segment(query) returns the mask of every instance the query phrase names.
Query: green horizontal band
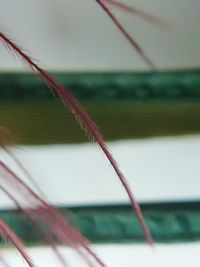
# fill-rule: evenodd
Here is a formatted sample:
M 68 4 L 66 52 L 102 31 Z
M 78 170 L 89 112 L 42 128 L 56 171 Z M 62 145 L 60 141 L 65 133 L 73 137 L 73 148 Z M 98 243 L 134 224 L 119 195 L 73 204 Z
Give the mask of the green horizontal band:
M 63 216 L 69 220 L 81 233 L 92 242 L 113 242 L 117 243 L 132 242 L 145 242 L 141 229 L 135 216 L 129 205 L 125 205 L 111 206 L 76 207 L 67 209 L 63 207 L 59 209 Z M 146 204 L 141 205 L 144 215 L 146 221 L 154 238 L 155 242 L 185 242 L 189 241 L 200 240 L 200 202 L 182 202 L 178 203 L 168 203 Z M 44 240 L 40 234 L 22 212 L 14 210 L 0 211 L 0 217 L 5 220 L 18 235 L 28 244 L 44 243 Z
M 196 68 L 196 70 L 152 72 L 143 72 L 133 73 L 129 72 L 115 73 L 58 73 L 54 74 L 62 84 L 67 88 L 69 88 L 73 95 L 81 101 L 118 101 L 129 100 L 133 101 L 160 100 L 178 100 L 195 101 L 200 100 L 200 70 Z M 51 93 L 46 89 L 46 85 L 34 74 L 16 73 L 0 73 L 0 101 L 42 101 L 53 100 Z
M 74 95 L 81 101 L 88 112 L 99 127 L 105 139 L 110 140 L 128 139 L 149 137 L 156 136 L 164 136 L 200 133 L 200 109 L 198 101 L 200 100 L 200 70 L 154 72 L 128 73 L 56 73 L 58 80 L 71 90 Z M 29 73 L 0 73 L 0 123 L 12 130 L 12 131 L 21 144 L 46 144 L 69 143 L 77 143 L 87 141 L 72 117 L 72 116 L 60 102 L 55 99 L 46 86 L 36 75 Z
M 141 138 L 160 136 L 167 136 L 189 134 L 200 134 L 200 105 L 197 103 L 164 102 L 160 103 L 151 103 L 143 102 L 139 103 L 131 102 L 113 102 L 109 103 L 87 103 L 84 105 L 86 109 L 98 126 L 106 141 L 113 140 Z M 0 123 L 12 130 L 15 137 L 23 144 L 35 144 L 33 145 L 46 144 L 80 143 L 88 141 L 79 127 L 72 115 L 62 103 L 34 103 L 2 103 L 0 106 Z

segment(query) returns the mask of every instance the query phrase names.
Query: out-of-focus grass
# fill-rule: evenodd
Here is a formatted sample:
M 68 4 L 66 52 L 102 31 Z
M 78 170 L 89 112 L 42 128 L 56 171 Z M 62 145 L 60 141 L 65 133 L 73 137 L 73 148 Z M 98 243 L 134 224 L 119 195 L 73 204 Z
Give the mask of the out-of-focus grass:
M 85 103 L 84 106 L 99 127 L 106 140 L 130 139 L 151 137 L 156 136 L 164 136 L 188 134 L 195 134 L 200 133 L 200 105 L 197 103 L 171 102 L 126 102 L 96 103 Z M 66 143 L 77 143 L 87 141 L 72 115 L 67 108 L 58 102 L 38 103 L 29 103 L 25 102 L 17 103 L 10 103 L 1 103 L 0 108 L 0 123 L 10 128 L 21 143 L 30 144 L 43 144 Z

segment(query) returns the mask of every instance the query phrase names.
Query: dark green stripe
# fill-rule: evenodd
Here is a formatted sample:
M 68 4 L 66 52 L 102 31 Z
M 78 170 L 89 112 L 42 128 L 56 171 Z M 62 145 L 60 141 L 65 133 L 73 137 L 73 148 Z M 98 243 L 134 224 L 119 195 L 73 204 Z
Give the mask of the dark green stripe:
M 70 89 L 77 98 L 82 101 L 104 101 L 130 100 L 135 101 L 158 100 L 181 100 L 200 101 L 200 69 L 195 70 L 153 72 L 129 73 L 131 72 L 117 73 L 59 73 L 55 74 L 60 82 Z M 42 81 L 32 74 L 18 73 L 0 73 L 0 101 L 42 101 L 53 100 L 53 98 Z
M 200 109 L 198 102 L 200 99 L 200 70 L 196 70 L 134 73 L 62 73 L 56 74 L 60 82 L 69 87 L 73 94 L 81 100 L 89 113 L 96 122 L 104 136 L 106 140 L 130 139 L 157 136 L 164 136 L 200 133 L 200 125 L 199 121 Z M 66 143 L 74 143 L 86 141 L 71 115 L 61 103 L 55 99 L 40 79 L 33 74 L 17 73 L 0 73 L 0 123 L 11 129 L 20 142 L 27 144 L 43 144 Z
M 123 242 L 144 242 L 143 234 L 133 213 L 129 205 L 120 205 L 116 206 L 103 206 L 81 207 L 76 207 L 67 209 L 65 208 L 60 208 L 60 211 L 64 217 L 68 218 L 70 222 L 74 225 L 92 242 L 114 242 L 118 243 Z M 146 204 L 141 205 L 147 223 L 156 242 L 181 242 L 200 240 L 200 202 L 189 202 L 187 203 L 181 202 L 179 203 L 168 203 Z M 18 211 L 10 210 L 5 211 L 0 211 L 0 217 L 6 221 L 19 235 L 27 243 L 40 243 L 44 241 L 38 232 L 28 220 L 24 214 Z

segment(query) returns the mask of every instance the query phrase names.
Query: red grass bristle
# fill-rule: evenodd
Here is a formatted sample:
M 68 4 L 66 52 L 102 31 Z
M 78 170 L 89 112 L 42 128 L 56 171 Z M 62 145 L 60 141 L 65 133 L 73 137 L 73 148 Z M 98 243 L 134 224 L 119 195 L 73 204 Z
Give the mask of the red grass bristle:
M 145 20 L 149 23 L 151 23 L 155 25 L 156 26 L 161 27 L 166 27 L 167 25 L 167 23 L 162 19 L 154 15 L 152 15 L 137 8 L 121 2 L 114 0 L 102 0 L 106 3 L 111 6 L 116 7 L 126 12 L 130 13 L 139 17 L 141 17 L 141 19 Z
M 96 0 L 96 1 L 102 8 L 107 14 L 111 19 L 117 27 L 129 42 L 130 43 L 133 48 L 134 46 L 134 48 L 144 61 L 145 62 L 153 69 L 155 69 L 155 65 L 153 62 L 147 55 L 142 48 L 134 38 L 127 32 L 125 28 L 118 19 L 110 10 L 107 3 L 105 1 L 101 0 Z
M 15 163 L 21 170 L 26 177 L 28 178 L 31 183 L 35 188 L 40 195 L 44 198 L 46 198 L 45 197 L 41 189 L 37 184 L 33 178 L 16 156 L 12 151 L 10 148 L 12 146 L 17 143 L 16 138 L 13 134 L 11 130 L 4 126 L 0 125 L 0 146 L 11 158 Z
M 6 236 L 13 244 L 17 249 L 23 258 L 27 263 L 30 267 L 35 267 L 32 260 L 30 258 L 26 252 L 23 244 L 21 240 L 4 221 L 0 219 L 0 231 L 2 231 L 2 233 L 6 235 Z
M 87 136 L 88 135 L 98 143 L 104 153 L 111 164 L 122 183 L 130 199 L 132 206 L 135 211 L 147 241 L 151 246 L 153 243 L 152 237 L 148 228 L 144 220 L 140 207 L 137 202 L 123 174 L 120 170 L 112 155 L 106 145 L 102 137 L 95 124 L 86 112 L 68 90 L 67 90 L 52 76 L 38 65 L 17 45 L 9 38 L 2 32 L 0 32 L 0 38 L 5 45 L 10 48 L 8 50 L 13 50 L 18 56 L 22 58 L 25 63 L 34 71 L 39 74 L 39 75 L 47 85 L 64 103 L 68 105 L 70 109 L 77 119 Z M 107 9 L 104 4 L 101 6 Z M 108 14 L 110 14 L 108 9 Z M 113 17 L 114 21 L 116 19 Z
M 61 262 L 65 263 L 64 267 L 66 267 L 66 263 L 62 256 L 56 248 L 55 241 L 59 241 L 60 243 L 70 247 L 76 251 L 80 257 L 88 263 L 90 258 L 94 261 L 101 267 L 105 266 L 101 260 L 95 255 L 89 247 L 87 240 L 75 229 L 57 212 L 55 208 L 46 202 L 42 199 L 17 176 L 12 170 L 1 161 L 0 162 L 0 178 L 1 180 L 0 187 L 5 194 L 14 202 L 17 207 L 23 211 L 39 230 L 50 244 L 54 251 L 61 261 Z M 90 264 L 90 266 L 96 266 L 91 264 Z

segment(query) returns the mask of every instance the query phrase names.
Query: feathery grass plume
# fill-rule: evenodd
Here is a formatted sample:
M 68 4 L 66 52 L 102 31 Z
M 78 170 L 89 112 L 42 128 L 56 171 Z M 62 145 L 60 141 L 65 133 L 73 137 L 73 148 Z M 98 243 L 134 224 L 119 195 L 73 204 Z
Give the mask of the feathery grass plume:
M 140 224 L 143 230 L 147 242 L 151 245 L 153 244 L 153 240 L 150 232 L 146 224 L 139 205 L 136 200 L 125 177 L 119 168 L 111 153 L 105 143 L 102 136 L 99 131 L 95 124 L 86 112 L 80 105 L 77 100 L 73 97 L 71 93 L 67 90 L 52 76 L 48 72 L 43 69 L 37 64 L 17 45 L 9 38 L 2 32 L 0 32 L 0 38 L 5 45 L 11 50 L 15 52 L 25 63 L 30 68 L 40 76 L 52 92 L 54 92 L 64 103 L 68 105 L 71 111 L 75 116 L 81 127 L 84 131 L 87 136 L 96 141 L 99 145 L 115 171 L 124 187 L 128 195 L 131 202 L 132 206 L 135 211 Z
M 63 266 L 65 267 L 69 267 L 66 260 L 59 250 L 57 246 L 56 241 L 49 231 L 48 232 L 46 226 L 48 225 L 48 221 L 43 228 L 36 218 L 34 220 L 32 210 L 28 211 L 25 210 L 22 205 L 19 204 L 19 203 L 12 193 L 8 193 L 10 192 L 3 186 L 0 186 L 0 187 L 15 204 L 18 208 L 25 212 L 27 216 L 40 232 L 44 238 L 51 247 Z M 9 146 L 13 145 L 15 139 L 11 131 L 7 128 L 1 125 L 0 130 L 0 146 L 14 161 L 17 165 L 22 171 L 32 184 L 35 188 L 40 194 L 43 198 L 43 200 L 47 198 L 45 196 L 39 187 L 35 182 L 34 180 L 15 155 L 10 149 Z M 90 253 L 97 259 L 98 259 L 98 262 L 101 262 L 91 250 L 90 249 Z M 55 222 L 55 218 L 51 218 L 53 222 L 54 220 Z M 88 261 L 87 257 L 85 259 Z M 25 187 L 28 189 L 28 186 Z M 26 199 L 24 199 L 25 203 Z M 18 187 L 17 192 L 19 189 Z M 1 263 L 5 263 L 5 260 L 4 262 Z M 58 237 L 57 240 L 58 242 Z
M 152 15 L 144 11 L 137 8 L 121 2 L 116 0 L 102 0 L 105 2 L 109 5 L 115 7 L 119 8 L 120 9 L 125 11 L 126 12 L 136 15 L 140 17 L 144 20 L 145 20 L 149 23 L 151 23 L 155 25 L 161 27 L 159 26 L 165 27 L 169 24 L 164 21 L 164 20 L 154 15 Z
M 153 69 L 157 68 L 156 67 L 154 63 L 147 55 L 141 47 L 133 37 L 129 34 L 121 23 L 115 15 L 111 12 L 109 7 L 108 6 L 108 5 L 110 2 L 108 4 L 107 1 L 101 0 L 96 0 L 96 1 L 102 8 L 107 14 L 111 19 L 117 27 L 122 33 L 129 42 L 130 43 L 132 47 L 134 47 L 137 52 L 141 57 L 144 61 L 145 62 Z
M 90 267 L 99 266 L 103 267 L 105 265 L 95 254 L 90 248 L 86 239 L 76 230 L 57 212 L 55 208 L 43 200 L 16 175 L 7 165 L 0 161 L 0 189 L 15 203 L 17 207 L 23 211 L 39 230 L 50 244 L 52 247 L 63 264 L 63 266 L 67 266 L 65 261 L 61 254 L 58 254 L 58 250 L 55 249 L 55 241 L 59 242 L 75 250 L 82 259 L 86 261 Z
M 12 230 L 4 221 L 0 219 L 0 230 L 13 244 L 17 249 L 23 258 L 27 263 L 30 267 L 35 267 L 35 264 L 34 266 L 33 262 L 26 252 L 22 241 L 20 239 Z
M 37 222 L 32 219 L 32 216 L 31 218 L 27 212 L 26 214 L 29 220 L 35 225 L 35 226 L 39 231 L 44 238 L 50 246 L 61 263 L 64 267 L 69 267 L 66 260 L 60 252 L 57 246 L 55 241 L 49 234 L 49 232 L 44 231 L 43 227 L 41 227 L 40 223 Z M 6 146 L 2 146 L 3 150 L 11 157 L 24 174 L 29 180 L 34 187 L 40 194 L 45 201 L 46 198 L 45 196 L 38 185 L 32 177 L 24 167 L 12 151 Z M 4 189 L 2 188 L 4 187 L 0 187 L 10 198 L 15 204 L 17 208 L 23 211 L 23 209 L 18 204 L 9 192 Z
M 37 185 L 35 181 L 32 177 L 24 167 L 9 147 L 15 144 L 14 139 L 15 141 L 15 139 L 12 133 L 8 128 L 1 125 L 0 128 L 0 146 L 14 161 L 24 174 L 29 180 L 35 188 L 45 200 L 45 197 L 39 186 Z M 34 221 L 31 217 L 26 214 L 28 217 L 38 229 L 42 235 L 43 235 L 47 242 L 49 244 L 64 267 L 69 267 L 66 260 L 60 252 L 54 240 L 50 237 L 48 233 L 45 232 L 39 223 Z M 9 192 L 2 187 L 0 187 L 10 198 L 16 205 L 19 209 L 23 210 L 18 204 L 16 201 Z M 8 267 L 8 265 L 6 261 L 1 257 L 0 258 L 1 263 L 5 266 Z
M 15 163 L 21 170 L 23 173 L 29 180 L 39 194 L 45 199 L 45 196 L 41 189 L 35 181 L 31 175 L 12 151 L 10 148 L 10 146 L 12 146 L 16 144 L 16 138 L 13 134 L 11 130 L 6 127 L 2 125 L 0 125 L 0 146 Z
M 67 239 L 63 240 L 65 234 L 71 235 L 71 228 L 73 231 L 73 227 L 67 227 L 70 230 L 67 233 L 66 228 L 61 228 L 65 231 L 55 239 L 56 235 L 56 231 L 52 231 L 52 233 L 48 230 L 48 226 L 52 223 L 52 229 L 55 229 L 56 220 L 61 219 L 62 223 L 65 221 L 53 207 L 44 202 L 45 197 L 43 193 L 30 175 L 18 159 L 12 152 L 9 148 L 9 146 L 14 144 L 15 139 L 12 133 L 7 127 L 1 126 L 0 129 L 0 146 L 15 162 L 32 184 L 39 191 L 43 198 L 43 199 L 38 196 L 8 168 L 7 168 L 6 172 L 8 172 L 14 180 L 10 179 L 6 180 L 8 183 L 7 187 L 4 179 L 2 182 L 0 188 L 15 204 L 18 208 L 25 212 L 25 213 L 30 220 L 36 227 L 44 237 L 53 250 L 63 266 L 65 267 L 69 267 L 66 260 L 59 250 L 55 241 L 59 241 L 64 244 L 71 245 L 65 240 L 69 240 Z M 49 217 L 49 213 L 48 209 L 41 213 L 41 208 L 38 207 L 36 203 L 37 209 L 34 205 L 34 201 L 29 205 L 30 209 L 23 206 L 25 202 L 27 206 L 27 200 L 31 200 L 33 197 L 41 203 L 47 207 L 51 209 L 51 217 Z M 104 265 L 98 257 L 97 257 L 88 246 L 87 250 L 98 263 L 102 266 Z M 80 254 L 88 263 L 88 255 L 82 255 L 82 251 Z M 27 195 L 22 199 L 21 192 L 25 190 Z M 5 171 L 6 167 L 4 163 L 0 161 L 0 165 Z M 0 175 L 0 179 L 2 179 L 1 175 L 4 173 L 1 170 Z M 50 221 L 50 222 L 46 220 L 48 216 Z M 58 229 L 63 226 L 58 225 Z M 77 239 L 77 244 L 81 245 Z M 55 232 L 55 236 L 51 235 Z M 20 205 L 20 198 L 22 202 Z M 90 267 L 94 265 L 89 264 Z M 8 185 L 10 181 L 10 186 Z M 4 236 L 7 238 L 7 235 Z M 76 248 L 73 249 L 77 250 Z M 43 220 L 40 219 L 43 218 Z

